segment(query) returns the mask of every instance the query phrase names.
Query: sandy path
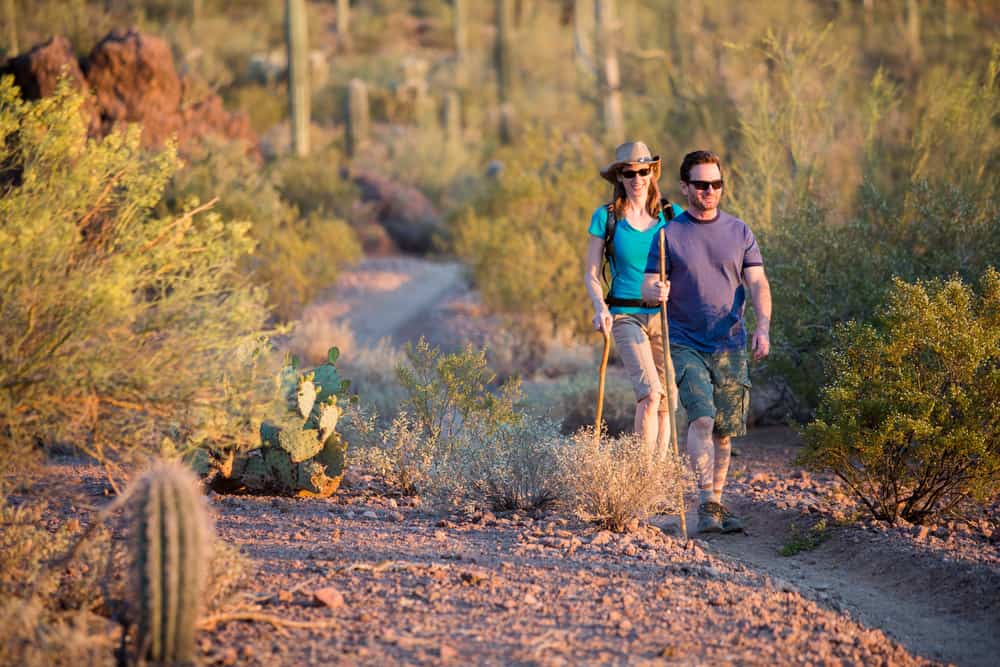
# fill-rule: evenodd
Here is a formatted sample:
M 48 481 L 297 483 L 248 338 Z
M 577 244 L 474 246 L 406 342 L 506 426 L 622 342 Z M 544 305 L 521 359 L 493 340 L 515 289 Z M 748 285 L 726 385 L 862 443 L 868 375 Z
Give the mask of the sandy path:
M 705 542 L 708 552 L 727 557 L 784 581 L 806 596 L 831 609 L 845 611 L 864 625 L 881 628 L 915 654 L 961 665 L 996 665 L 1000 659 L 1000 567 L 996 567 L 997 546 L 957 535 L 946 540 L 924 537 L 922 542 L 913 538 L 920 528 L 900 529 L 874 524 L 829 529 L 827 539 L 816 548 L 787 558 L 778 552 L 787 541 L 792 522 L 805 528 L 824 517 L 833 525 L 824 490 L 832 486 L 827 480 L 811 478 L 791 463 L 799 444 L 794 433 L 786 429 L 762 429 L 737 442 L 743 456 L 734 459 L 728 503 L 749 522 L 746 535 L 709 537 Z M 696 518 L 693 512 L 687 520 L 691 526 Z

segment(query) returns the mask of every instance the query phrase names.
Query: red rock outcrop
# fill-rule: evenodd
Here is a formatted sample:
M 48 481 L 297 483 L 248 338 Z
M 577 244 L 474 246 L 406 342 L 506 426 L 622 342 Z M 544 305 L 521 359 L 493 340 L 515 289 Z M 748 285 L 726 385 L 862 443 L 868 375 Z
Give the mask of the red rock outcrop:
M 211 94 L 196 98 L 190 85 L 177 73 L 169 45 L 162 39 L 133 30 L 121 31 L 116 30 L 100 41 L 81 63 L 77 60 L 68 41 L 63 37 L 56 37 L 0 65 L 0 75 L 12 74 L 25 99 L 33 100 L 52 94 L 61 75 L 65 74 L 74 86 L 91 92 L 84 107 L 90 133 L 101 137 L 124 123 L 141 123 L 144 146 L 159 147 L 176 135 L 182 153 L 194 152 L 204 137 L 211 135 L 246 142 L 249 150 L 256 151 L 258 140 L 245 114 L 226 112 L 219 97 Z

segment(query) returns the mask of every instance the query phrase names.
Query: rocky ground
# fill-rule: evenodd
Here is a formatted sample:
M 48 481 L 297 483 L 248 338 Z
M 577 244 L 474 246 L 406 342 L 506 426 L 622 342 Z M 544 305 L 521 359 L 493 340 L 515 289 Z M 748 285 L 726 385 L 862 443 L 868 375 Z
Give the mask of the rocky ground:
M 783 427 L 754 430 L 738 442 L 725 502 L 748 520 L 746 534 L 680 538 L 677 517 L 658 516 L 629 534 L 612 534 L 557 508 L 545 514 L 439 515 L 413 499 L 398 495 L 362 470 L 353 470 L 332 499 L 209 495 L 220 538 L 246 555 L 251 575 L 241 589 L 221 609 L 257 620 L 220 620 L 198 635 L 203 660 L 210 665 L 387 665 L 773 664 L 892 665 L 927 664 L 994 665 L 1000 655 L 1000 538 L 991 539 L 989 525 L 946 523 L 934 527 L 892 526 L 865 520 L 834 479 L 804 472 L 793 462 L 801 444 L 793 430 Z M 401 343 L 421 331 L 444 340 L 458 330 L 448 322 L 469 321 L 469 309 L 477 310 L 453 265 L 426 266 L 409 260 L 381 259 L 370 265 L 369 283 L 358 272 L 348 273 L 340 292 L 355 305 L 353 327 L 364 344 L 386 337 Z M 74 463 L 51 464 L 47 483 L 82 494 L 72 505 L 53 503 L 53 525 L 70 516 L 84 518 L 106 500 L 99 470 Z M 331 305 L 317 304 L 316 321 L 346 315 Z M 687 524 L 695 525 L 693 497 Z

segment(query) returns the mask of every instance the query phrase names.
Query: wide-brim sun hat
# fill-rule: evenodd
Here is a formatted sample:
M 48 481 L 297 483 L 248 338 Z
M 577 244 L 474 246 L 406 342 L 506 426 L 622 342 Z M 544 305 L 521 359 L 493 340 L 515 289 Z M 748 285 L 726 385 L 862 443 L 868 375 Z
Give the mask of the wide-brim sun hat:
M 616 148 L 614 161 L 600 170 L 601 176 L 612 183 L 616 183 L 618 172 L 623 165 L 649 165 L 658 177 L 660 167 L 660 155 L 653 156 L 645 143 L 638 141 L 636 142 L 627 142 L 620 145 Z

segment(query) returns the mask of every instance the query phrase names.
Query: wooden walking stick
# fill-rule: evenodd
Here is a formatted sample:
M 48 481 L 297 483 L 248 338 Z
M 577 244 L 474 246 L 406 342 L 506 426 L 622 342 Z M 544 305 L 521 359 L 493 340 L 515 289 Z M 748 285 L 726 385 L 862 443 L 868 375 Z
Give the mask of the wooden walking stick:
M 595 441 L 599 442 L 601 437 L 602 427 L 603 408 L 607 365 L 608 365 L 610 346 L 610 333 L 601 329 L 604 341 L 602 359 L 599 371 L 599 377 L 597 407 L 595 422 Z
M 676 396 L 675 374 L 670 353 L 669 330 L 667 314 L 667 301 L 661 301 L 660 311 L 664 365 L 664 379 L 665 389 L 667 393 L 670 436 L 671 443 L 676 462 L 680 464 L 679 450 L 676 423 L 676 415 L 674 407 Z M 665 262 L 665 228 L 661 228 L 659 232 L 659 279 L 661 283 L 666 281 Z M 679 500 L 679 516 L 681 531 L 683 538 L 687 543 L 688 538 L 686 522 L 683 485 L 680 485 L 678 490 Z

